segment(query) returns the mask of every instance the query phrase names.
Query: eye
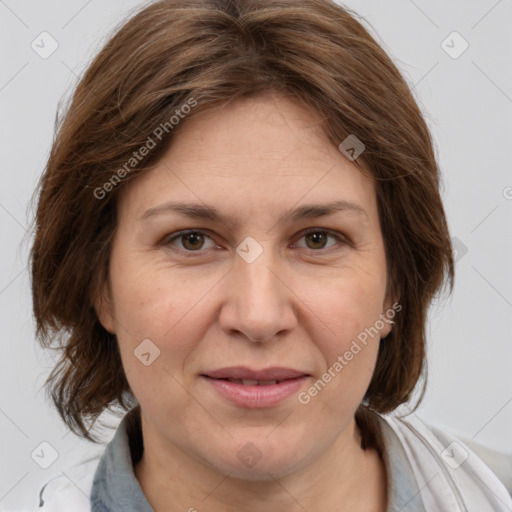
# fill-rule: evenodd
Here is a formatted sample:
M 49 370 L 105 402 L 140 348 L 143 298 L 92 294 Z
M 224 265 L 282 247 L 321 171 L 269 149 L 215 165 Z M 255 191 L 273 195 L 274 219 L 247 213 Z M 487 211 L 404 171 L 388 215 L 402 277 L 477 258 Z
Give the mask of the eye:
M 206 249 L 215 247 L 215 244 L 211 238 L 203 230 L 189 230 L 180 232 L 171 237 L 164 240 L 163 244 L 167 246 L 172 245 L 176 241 L 182 245 L 178 249 L 184 252 L 200 252 L 200 249 Z M 209 239 L 211 243 L 210 247 L 204 247 L 205 239 Z
M 329 248 L 337 244 L 336 243 L 326 246 L 327 240 L 330 238 L 342 243 L 347 243 L 341 234 L 329 231 L 330 230 L 311 228 L 301 235 L 301 240 L 303 237 L 306 241 L 306 248 L 316 250 L 321 250 Z
M 211 249 L 217 246 L 210 236 L 203 230 L 185 230 L 177 233 L 165 238 L 162 242 L 162 245 L 167 246 L 173 251 L 180 252 L 188 256 L 194 256 L 193 252 L 200 254 L 202 249 Z M 306 239 L 306 246 L 294 244 L 295 247 L 310 249 L 316 252 L 327 249 L 339 243 L 346 244 L 347 242 L 343 236 L 339 233 L 324 229 L 312 228 L 302 234 L 301 239 Z M 327 246 L 328 238 L 334 239 L 335 243 Z M 210 245 L 204 243 L 208 240 L 210 241 Z

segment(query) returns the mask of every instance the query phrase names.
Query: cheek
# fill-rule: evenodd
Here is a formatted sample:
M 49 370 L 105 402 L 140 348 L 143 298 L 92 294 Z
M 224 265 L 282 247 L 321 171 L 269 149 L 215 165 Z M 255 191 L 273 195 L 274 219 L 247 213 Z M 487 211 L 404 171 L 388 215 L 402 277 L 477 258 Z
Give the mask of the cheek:
M 324 341 L 326 349 L 333 355 L 338 355 L 348 349 L 352 340 L 356 339 L 362 333 L 376 324 L 383 312 L 383 305 L 385 290 L 385 278 L 381 277 L 379 272 L 362 274 L 361 272 L 344 273 L 342 277 L 324 282 L 324 286 L 309 287 L 307 302 L 312 312 L 310 318 L 315 321 L 318 331 L 325 332 Z M 364 335 L 359 338 L 364 339 Z
M 163 266 L 143 258 L 133 258 L 132 261 L 121 262 L 111 270 L 111 280 L 114 293 L 115 311 L 116 318 L 132 338 L 154 337 L 160 339 L 175 329 L 180 329 L 188 322 L 183 322 L 212 286 L 215 276 L 195 276 L 180 269 L 174 269 L 168 265 Z
M 156 414 L 161 409 L 184 407 L 189 398 L 183 390 L 181 376 L 174 377 L 177 367 L 182 367 L 191 349 L 197 324 L 187 320 L 192 304 L 197 302 L 192 293 L 188 293 L 183 283 L 164 280 L 159 272 L 150 265 L 134 264 L 117 266 L 111 273 L 111 281 L 115 299 L 115 312 L 117 327 L 117 337 L 123 368 L 130 387 L 138 402 L 142 404 L 145 410 Z
M 314 288 L 307 301 L 313 313 L 309 317 L 316 327 L 311 329 L 311 336 L 321 353 L 324 366 L 318 378 L 325 383 L 316 386 L 320 391 L 317 406 L 335 413 L 357 407 L 365 393 L 373 374 L 380 344 L 380 330 L 375 328 L 383 309 L 383 301 L 385 290 L 385 281 L 377 274 L 352 272 L 337 280 L 331 280 L 328 286 Z M 316 396 L 316 390 L 312 389 L 311 394 Z
M 161 268 L 157 265 L 133 259 L 133 262 L 121 262 L 111 270 L 111 280 L 115 306 L 114 313 L 117 325 L 117 337 L 124 369 L 133 391 L 136 393 L 136 388 L 148 389 L 157 385 L 160 379 L 169 380 L 170 374 L 181 373 L 186 363 L 190 361 L 198 341 L 204 337 L 211 319 L 208 307 L 207 295 L 218 280 L 218 275 L 192 276 L 183 271 Z M 145 360 L 154 361 L 146 367 L 137 356 L 149 352 L 151 356 L 145 356 Z

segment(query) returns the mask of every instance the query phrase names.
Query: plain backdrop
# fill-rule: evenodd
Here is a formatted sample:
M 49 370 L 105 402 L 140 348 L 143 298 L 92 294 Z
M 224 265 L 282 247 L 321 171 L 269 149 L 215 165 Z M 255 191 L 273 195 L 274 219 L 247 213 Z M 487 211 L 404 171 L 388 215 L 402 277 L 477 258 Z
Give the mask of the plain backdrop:
M 457 255 L 455 292 L 448 300 L 439 300 L 431 310 L 428 327 L 429 382 L 425 398 L 417 414 L 423 421 L 433 423 L 485 445 L 512 453 L 512 270 L 512 178 L 510 158 L 512 135 L 512 0 L 414 0 L 351 0 L 343 4 L 356 11 L 394 60 L 410 84 L 433 132 L 443 176 L 442 193 Z M 53 361 L 35 342 L 27 261 L 28 244 L 22 242 L 31 218 L 28 203 L 49 154 L 58 102 L 69 95 L 76 81 L 115 26 L 141 2 L 114 0 L 25 1 L 0 0 L 0 124 L 1 164 L 0 213 L 1 238 L 0 267 L 0 328 L 2 334 L 0 368 L 0 508 L 36 507 L 39 485 L 81 458 L 104 447 L 92 445 L 70 435 L 45 397 L 42 387 Z M 44 59 L 30 45 L 45 31 L 59 44 L 55 52 Z M 52 445 L 57 459 L 48 469 L 41 468 L 34 454 L 51 451 L 45 443 Z M 107 442 L 114 430 L 104 433 Z

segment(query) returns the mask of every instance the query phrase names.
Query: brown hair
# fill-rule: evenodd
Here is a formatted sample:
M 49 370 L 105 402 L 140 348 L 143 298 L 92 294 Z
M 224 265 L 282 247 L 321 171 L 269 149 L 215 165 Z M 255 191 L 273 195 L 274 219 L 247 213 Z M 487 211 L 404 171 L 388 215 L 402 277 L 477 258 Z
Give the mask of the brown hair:
M 39 188 L 35 238 L 31 253 L 32 295 L 38 338 L 44 347 L 55 347 L 63 354 L 45 383 L 60 415 L 73 432 L 95 442 L 90 430 L 104 410 L 118 406 L 126 410 L 136 403 L 125 377 L 115 336 L 107 332 L 99 322 L 92 302 L 102 284 L 107 282 L 110 250 L 116 226 L 116 199 L 124 185 L 157 162 L 179 128 L 200 112 L 217 109 L 238 98 L 267 93 L 287 94 L 320 115 L 325 133 L 336 146 L 352 133 L 365 144 L 365 151 L 353 162 L 376 181 L 378 206 L 387 259 L 389 291 L 402 307 L 389 336 L 381 342 L 375 372 L 356 416 L 359 426 L 371 424 L 372 411 L 387 413 L 409 399 L 426 366 L 425 352 L 427 309 L 447 277 L 453 290 L 454 268 L 450 238 L 439 190 L 439 173 L 430 133 L 409 87 L 389 57 L 358 20 L 356 14 L 328 0 L 164 0 L 148 5 L 119 27 L 88 68 L 76 88 L 63 119 L 56 122 L 56 135 Z M 168 120 L 193 100 L 196 106 L 175 127 Z M 166 127 L 156 145 L 143 156 L 137 151 L 154 139 L 157 126 Z M 370 427 L 363 429 L 362 447 L 379 445 Z

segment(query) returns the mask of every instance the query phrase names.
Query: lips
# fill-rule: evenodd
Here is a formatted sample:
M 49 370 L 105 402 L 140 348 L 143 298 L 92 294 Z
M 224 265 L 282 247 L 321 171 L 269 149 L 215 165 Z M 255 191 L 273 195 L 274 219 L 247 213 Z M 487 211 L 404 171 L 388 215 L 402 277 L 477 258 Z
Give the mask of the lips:
M 242 384 L 246 386 L 261 386 L 277 384 L 278 383 L 283 382 L 283 380 L 273 380 L 265 381 L 261 380 L 241 379 L 221 379 L 230 382 L 238 384 Z
M 301 389 L 310 376 L 307 372 L 296 369 L 280 367 L 275 367 L 263 369 L 253 369 L 248 367 L 238 366 L 209 371 L 201 375 L 202 380 L 221 397 L 237 407 L 250 408 L 266 408 L 276 406 L 283 402 Z
M 298 392 L 308 381 L 310 375 L 302 371 L 288 368 L 277 367 L 260 370 L 255 370 L 245 367 L 232 367 L 208 372 L 200 376 L 203 383 L 211 389 L 224 400 L 237 407 L 254 409 L 275 407 L 282 403 Z
M 225 368 L 206 372 L 202 375 L 215 379 L 227 380 L 231 382 L 251 386 L 269 385 L 279 383 L 286 380 L 294 379 L 308 375 L 308 373 L 300 370 L 282 367 L 275 367 L 257 370 L 241 366 Z

